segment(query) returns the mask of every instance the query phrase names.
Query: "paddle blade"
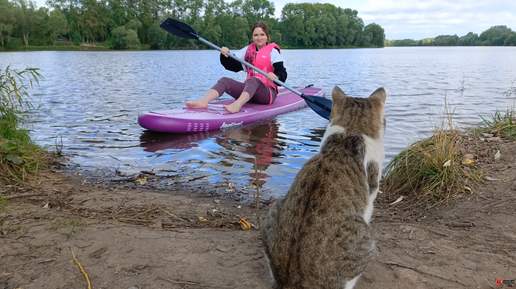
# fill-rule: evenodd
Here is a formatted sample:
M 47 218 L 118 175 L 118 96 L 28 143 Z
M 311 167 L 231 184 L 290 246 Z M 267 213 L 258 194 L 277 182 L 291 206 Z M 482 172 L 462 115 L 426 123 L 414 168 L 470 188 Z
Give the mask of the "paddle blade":
M 332 101 L 328 99 L 322 97 L 314 96 L 309 96 L 315 101 L 313 102 L 310 101 L 306 98 L 304 98 L 308 106 L 315 112 L 321 116 L 329 120 L 331 112 L 332 105 Z M 328 108 L 329 110 L 325 109 Z
M 160 26 L 161 28 L 170 33 L 179 37 L 189 39 L 198 39 L 199 37 L 196 32 L 192 27 L 185 23 L 175 20 L 171 18 L 169 18 L 163 22 Z

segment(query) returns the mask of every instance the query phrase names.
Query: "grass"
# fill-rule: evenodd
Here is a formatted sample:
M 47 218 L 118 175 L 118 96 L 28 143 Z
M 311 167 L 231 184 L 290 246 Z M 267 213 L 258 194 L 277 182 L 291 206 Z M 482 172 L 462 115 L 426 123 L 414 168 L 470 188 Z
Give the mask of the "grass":
M 32 250 L 32 249 L 45 248 L 49 246 L 50 245 L 42 244 L 38 245 L 30 243 L 28 243 L 26 244 L 28 248 Z
M 481 116 L 482 122 L 479 127 L 468 129 L 467 133 L 457 130 L 454 126 L 452 121 L 453 115 L 445 105 L 445 117 L 441 117 L 441 124 L 434 128 L 433 135 L 413 144 L 394 157 L 385 168 L 384 173 L 385 177 L 382 185 L 387 197 L 393 200 L 401 195 L 407 197 L 414 198 L 421 203 L 431 206 L 443 203 L 460 194 L 472 191 L 470 184 L 482 182 L 483 172 L 465 159 L 461 152 L 467 139 L 479 140 L 487 135 L 499 137 L 508 140 L 516 141 L 516 116 L 514 108 L 508 109 L 505 113 L 498 111 L 486 118 Z
M 482 118 L 483 123 L 481 125 L 476 131 L 480 133 L 500 134 L 504 138 L 508 140 L 516 140 L 516 121 L 515 108 L 508 109 L 504 114 L 499 111 L 496 111 L 495 114 L 490 116 L 490 119 Z
M 9 225 L 7 226 L 3 229 L 3 231 L 6 235 L 7 234 L 17 231 L 18 231 L 23 229 L 21 225 Z
M 465 134 L 455 128 L 452 121 L 453 115 L 445 105 L 445 117 L 441 117 L 441 124 L 435 128 L 431 137 L 417 142 L 402 151 L 389 162 L 384 171 L 385 178 L 383 182 L 384 190 L 388 196 L 396 197 L 402 195 L 406 197 L 416 197 L 417 200 L 434 204 L 446 201 L 458 194 L 470 191 L 469 182 L 482 180 L 482 173 L 464 164 L 460 149 Z
M 0 212 L 2 212 L 9 203 L 8 200 L 7 201 L 1 193 L 0 196 Z
M 38 170 L 42 161 L 47 155 L 44 150 L 35 144 L 30 137 L 29 131 L 20 127 L 26 120 L 30 112 L 38 108 L 33 105 L 27 90 L 44 78 L 39 74 L 38 69 L 29 68 L 19 71 L 6 66 L 5 72 L 0 73 L 0 182 L 11 184 L 23 185 L 26 181 L 28 176 L 35 174 Z
M 84 227 L 88 225 L 87 223 L 80 220 L 58 220 L 54 222 L 54 223 L 49 229 L 53 231 L 55 231 L 61 228 L 67 228 L 71 227 L 70 235 L 71 234 L 78 234 L 82 231 L 78 228 L 80 227 Z

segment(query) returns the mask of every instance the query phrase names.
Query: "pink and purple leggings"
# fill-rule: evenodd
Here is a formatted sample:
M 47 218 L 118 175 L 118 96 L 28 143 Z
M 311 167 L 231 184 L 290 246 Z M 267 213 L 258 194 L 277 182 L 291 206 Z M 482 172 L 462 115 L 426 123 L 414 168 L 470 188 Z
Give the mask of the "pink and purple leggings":
M 275 100 L 277 95 L 277 91 L 267 86 L 261 81 L 257 77 L 252 77 L 244 83 L 239 82 L 233 79 L 227 77 L 223 77 L 211 88 L 218 92 L 220 97 L 224 92 L 236 99 L 238 99 L 242 92 L 247 92 L 251 98 L 249 102 L 259 104 L 266 104 L 273 103 Z M 270 101 L 272 96 L 272 102 Z

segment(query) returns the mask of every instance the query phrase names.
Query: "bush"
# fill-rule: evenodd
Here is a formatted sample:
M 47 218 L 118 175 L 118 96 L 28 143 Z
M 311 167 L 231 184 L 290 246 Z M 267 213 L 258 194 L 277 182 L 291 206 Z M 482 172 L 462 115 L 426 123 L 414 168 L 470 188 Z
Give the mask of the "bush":
M 25 182 L 27 175 L 37 172 L 41 161 L 44 156 L 44 151 L 32 142 L 28 130 L 20 128 L 20 124 L 24 121 L 27 115 L 34 107 L 27 92 L 27 88 L 32 87 L 35 81 L 39 85 L 39 80 L 44 78 L 38 73 L 38 69 L 28 68 L 22 71 L 14 70 L 7 66 L 4 73 L 0 75 L 0 182 L 22 184 Z M 24 84 L 27 80 L 29 84 Z
M 392 197 L 399 195 L 416 198 L 418 202 L 435 204 L 445 202 L 458 194 L 471 191 L 468 182 L 481 182 L 481 172 L 472 169 L 464 165 L 460 149 L 464 138 L 463 133 L 455 128 L 452 121 L 453 114 L 448 110 L 446 104 L 445 109 L 446 118 L 442 116 L 440 126 L 435 127 L 432 136 L 417 142 L 402 151 L 391 160 L 384 170 L 385 177 L 383 184 L 387 196 Z
M 73 31 L 72 38 L 72 42 L 73 42 L 78 45 L 79 44 L 82 42 L 82 37 L 80 33 L 76 31 L 74 33 Z

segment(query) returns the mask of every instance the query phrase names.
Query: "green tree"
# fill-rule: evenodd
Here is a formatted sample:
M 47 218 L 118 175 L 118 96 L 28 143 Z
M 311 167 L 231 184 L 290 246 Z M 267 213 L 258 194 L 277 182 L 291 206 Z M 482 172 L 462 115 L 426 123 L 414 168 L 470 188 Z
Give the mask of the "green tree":
M 10 38 L 16 24 L 16 20 L 12 4 L 7 0 L 0 0 L 0 38 L 2 46 L 5 45 L 4 41 L 4 37 L 6 37 L 8 43 L 10 40 Z
M 202 37 L 211 41 L 217 43 L 219 42 L 222 31 L 220 25 L 217 24 L 216 21 L 215 17 L 213 15 L 209 15 L 205 17 L 205 28 L 203 34 L 202 32 Z
M 479 39 L 482 43 L 484 45 L 495 45 L 500 46 L 504 44 L 505 39 L 509 36 L 512 31 L 511 29 L 504 25 L 499 25 L 497 26 L 493 26 L 490 28 L 484 31 L 479 35 Z
M 289 17 L 283 21 L 282 28 L 282 33 L 284 36 L 285 43 L 295 46 L 301 46 L 304 41 L 304 35 L 305 31 L 304 24 L 302 18 L 298 15 L 294 15 Z M 292 5 L 291 3 L 286 5 Z
M 506 40 L 505 38 L 504 45 L 505 46 L 516 46 L 516 32 L 514 32 L 508 36 Z
M 437 36 L 434 40 L 434 45 L 437 46 L 456 46 L 459 38 L 457 35 L 439 35 L 441 36 Z
M 36 5 L 34 1 L 27 0 L 17 0 L 16 4 L 18 9 L 15 10 L 15 16 L 17 21 L 18 27 L 22 33 L 25 45 L 28 46 L 29 44 L 29 40 L 30 34 L 34 31 L 39 28 L 43 21 L 43 19 L 40 14 L 36 10 Z
M 126 24 L 125 25 L 126 29 L 136 31 L 134 32 L 138 32 L 139 29 L 142 28 L 142 23 L 140 21 L 133 19 Z
M 349 20 L 349 16 L 344 14 L 340 14 L 337 19 L 336 30 L 337 37 L 336 35 L 336 45 L 341 46 L 347 45 L 347 38 L 346 36 L 348 32 L 347 32 Z
M 243 47 L 249 44 L 250 42 L 250 30 L 247 19 L 242 17 L 236 17 L 234 23 L 233 41 L 232 46 L 235 47 Z
M 140 43 L 137 33 L 137 32 L 131 29 L 127 29 L 124 25 L 113 30 L 112 35 L 112 36 L 114 40 L 114 48 L 117 49 L 134 49 L 139 47 Z
M 77 39 L 73 39 L 73 35 L 78 36 L 76 35 L 81 35 L 80 41 L 82 41 L 82 37 L 81 32 L 79 25 L 80 5 L 79 0 L 47 0 L 47 5 L 54 9 L 58 8 L 64 15 L 67 20 L 69 31 L 68 30 L 69 39 L 75 42 L 77 41 Z
M 50 30 L 51 38 L 53 41 L 54 46 L 55 46 L 55 42 L 58 37 L 67 33 L 68 29 L 68 25 L 63 13 L 57 8 L 50 12 L 49 17 L 47 24 L 48 29 Z
M 379 47 L 384 47 L 384 43 L 385 37 L 384 29 L 379 25 L 375 23 L 371 23 L 364 28 L 364 34 L 369 34 L 370 36 L 369 43 L 368 41 L 367 45 L 373 45 Z
M 250 29 L 254 23 L 259 20 L 263 20 L 265 21 L 270 18 L 274 16 L 275 9 L 274 4 L 266 0 L 244 0 L 242 7 L 243 17 L 247 19 L 249 26 L 250 24 Z
M 480 43 L 480 41 L 478 35 L 472 32 L 469 32 L 468 34 L 459 38 L 457 42 L 457 45 L 462 46 L 472 46 L 479 45 Z
M 149 28 L 148 32 L 149 40 L 149 44 L 151 49 L 161 49 L 166 47 L 166 42 L 168 33 L 160 27 L 160 24 L 165 20 L 163 19 L 159 19 L 154 21 L 153 25 Z

